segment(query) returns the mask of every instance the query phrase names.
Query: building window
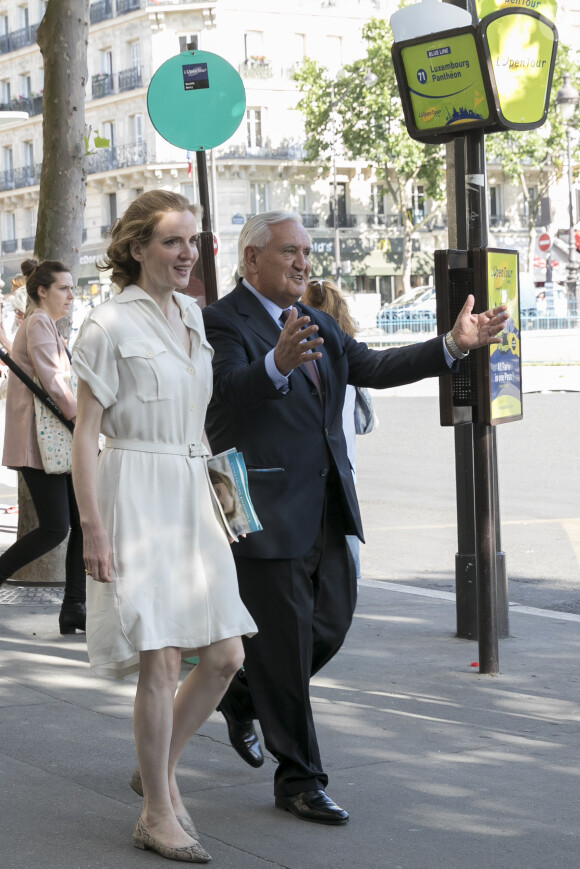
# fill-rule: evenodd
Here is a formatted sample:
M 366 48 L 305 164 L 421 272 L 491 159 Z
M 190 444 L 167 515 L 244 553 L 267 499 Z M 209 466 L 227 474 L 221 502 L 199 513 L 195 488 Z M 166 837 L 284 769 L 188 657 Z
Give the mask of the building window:
M 31 78 L 30 74 L 21 74 L 18 78 L 18 96 L 26 98 L 30 97 L 32 91 L 31 84 Z
M 18 7 L 17 20 L 19 29 L 24 29 L 29 27 L 29 12 L 28 5 L 23 5 Z
M 264 32 L 258 31 L 249 31 L 244 34 L 244 42 L 245 60 L 248 61 L 255 58 L 264 56 L 263 41 Z
M 11 97 L 11 87 L 10 80 L 4 80 L 0 82 L 0 96 L 2 104 L 6 104 L 10 103 Z
M 187 51 L 190 44 L 193 46 L 192 50 L 199 50 L 200 34 L 198 33 L 193 33 L 188 35 L 179 35 L 179 49 L 180 53 Z
M 112 150 L 115 146 L 115 127 L 114 122 L 110 121 L 105 121 L 102 126 L 102 137 L 109 141 L 108 147 Z
M 489 223 L 492 227 L 500 224 L 503 219 L 503 214 L 502 191 L 500 186 L 491 186 L 488 188 L 489 192 Z
M 12 241 L 16 239 L 15 230 L 15 216 L 13 212 L 4 212 L 4 241 Z
M 326 36 L 326 43 L 327 65 L 332 72 L 337 72 L 343 65 L 343 55 L 342 36 Z
M 117 219 L 118 214 L 117 211 L 117 193 L 112 193 L 107 195 L 108 203 L 108 208 L 109 226 L 112 226 Z
M 140 69 L 141 63 L 141 48 L 140 41 L 136 40 L 129 43 L 130 60 L 130 64 L 131 68 L 135 70 Z
M 425 202 L 425 194 L 423 185 L 417 185 L 413 188 L 412 201 L 412 218 L 413 224 L 417 224 L 424 219 L 426 215 Z
M 372 211 L 375 216 L 379 217 L 385 215 L 385 187 L 381 184 L 373 184 L 371 189 Z
M 293 211 L 303 214 L 307 212 L 307 197 L 306 188 L 302 185 L 293 185 L 291 191 L 291 207 Z
M 9 20 L 7 14 L 0 14 L 0 36 L 7 36 L 9 33 Z
M 34 152 L 33 145 L 32 141 L 25 141 L 22 145 L 23 160 L 23 164 L 25 168 L 30 168 L 34 166 Z
M 24 211 L 24 224 L 25 232 L 26 236 L 31 237 L 35 237 L 36 229 L 37 217 L 35 209 L 29 208 Z
M 113 71 L 113 55 L 111 50 L 100 50 L 98 54 L 99 74 L 104 75 L 112 75 Z
M 303 33 L 295 33 L 294 36 L 293 56 L 297 65 L 302 62 L 306 55 L 306 35 Z
M 13 170 L 13 150 L 11 146 L 2 147 L 2 168 L 5 173 L 11 173 Z
M 132 142 L 135 144 L 141 144 L 143 141 L 143 116 L 140 112 L 130 117 L 132 137 Z
M 248 108 L 246 112 L 247 138 L 247 145 L 249 149 L 261 148 L 263 144 L 262 133 L 262 108 Z
M 250 182 L 250 210 L 251 214 L 256 214 L 265 212 L 267 209 L 267 185 L 263 182 Z

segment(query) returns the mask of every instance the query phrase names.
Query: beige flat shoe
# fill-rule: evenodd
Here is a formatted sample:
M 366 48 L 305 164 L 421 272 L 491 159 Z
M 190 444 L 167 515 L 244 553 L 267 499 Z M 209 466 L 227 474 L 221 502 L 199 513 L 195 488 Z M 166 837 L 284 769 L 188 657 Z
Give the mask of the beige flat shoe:
M 193 822 L 192 819 L 184 816 L 176 816 L 177 819 L 184 831 L 193 838 L 197 840 L 199 839 L 199 835 Z M 143 797 L 144 795 L 140 771 L 139 768 L 136 768 L 130 780 L 130 786 L 139 796 Z
M 166 845 L 158 840 L 152 835 L 144 824 L 140 817 L 133 832 L 133 843 L 135 847 L 144 850 L 152 850 L 167 859 L 184 862 L 197 863 L 206 863 L 210 862 L 212 858 L 203 848 L 198 841 L 194 841 L 191 845 L 179 847 L 174 847 Z

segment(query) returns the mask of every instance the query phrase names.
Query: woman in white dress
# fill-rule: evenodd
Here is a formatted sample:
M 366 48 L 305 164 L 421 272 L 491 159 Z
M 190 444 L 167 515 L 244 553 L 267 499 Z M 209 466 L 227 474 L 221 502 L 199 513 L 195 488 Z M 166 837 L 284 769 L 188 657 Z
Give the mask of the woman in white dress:
M 144 793 L 143 809 L 132 837 L 135 845 L 183 862 L 208 862 L 210 858 L 198 841 L 196 829 L 181 799 L 175 776 L 178 760 L 189 739 L 215 709 L 243 658 L 241 635 L 253 635 L 257 627 L 239 597 L 235 569 L 226 533 L 217 517 L 206 466 L 203 426 L 212 385 L 210 349 L 196 300 L 184 294 L 197 254 L 196 220 L 187 198 L 164 191 L 151 191 L 138 197 L 114 226 L 107 258 L 118 293 L 92 311 L 80 328 L 72 359 L 79 378 L 77 423 L 73 451 L 73 475 L 84 535 L 84 558 L 87 575 L 87 647 L 92 668 L 119 678 L 139 670 L 134 712 L 134 729 L 139 768 L 131 785 Z M 182 658 L 196 652 L 200 661 L 177 688 Z M 96 457 L 99 432 L 106 437 L 103 451 Z

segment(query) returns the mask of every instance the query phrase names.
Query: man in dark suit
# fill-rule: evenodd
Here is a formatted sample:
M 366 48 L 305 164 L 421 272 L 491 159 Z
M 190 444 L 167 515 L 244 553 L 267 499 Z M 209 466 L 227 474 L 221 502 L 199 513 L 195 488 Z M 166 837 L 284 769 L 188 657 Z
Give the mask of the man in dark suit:
M 347 336 L 329 316 L 300 304 L 310 273 L 310 238 L 297 216 L 274 211 L 251 218 L 240 233 L 238 270 L 242 277 L 233 291 L 202 311 L 207 335 L 214 350 L 214 390 L 205 425 L 214 454 L 233 447 L 242 451 L 247 465 L 250 493 L 264 530 L 236 543 L 234 551 L 241 595 L 259 627 L 258 635 L 245 642 L 245 670 L 234 679 L 220 707 L 226 719 L 231 742 L 241 756 L 254 767 L 264 762 L 253 719 L 259 718 L 267 749 L 279 760 L 274 782 L 275 804 L 302 819 L 329 824 L 345 824 L 349 815 L 324 793 L 328 778 L 322 767 L 309 697 L 309 680 L 340 648 L 350 625 L 356 601 L 355 567 L 344 535 L 355 534 L 363 541 L 361 520 L 342 427 L 342 413 L 346 384 L 384 388 L 450 372 L 456 360 L 482 344 L 495 342 L 505 319 L 502 308 L 472 316 L 473 297 L 469 297 L 450 334 L 412 346 L 377 352 Z

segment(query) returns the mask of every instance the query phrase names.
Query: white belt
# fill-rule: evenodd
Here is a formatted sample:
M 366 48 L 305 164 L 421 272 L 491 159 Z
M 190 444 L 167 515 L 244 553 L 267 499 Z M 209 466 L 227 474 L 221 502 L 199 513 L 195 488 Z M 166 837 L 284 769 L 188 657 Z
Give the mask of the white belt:
M 174 444 L 110 438 L 108 436 L 105 440 L 105 448 L 129 450 L 151 453 L 156 453 L 178 455 L 190 457 L 201 457 L 208 456 L 209 452 L 205 446 L 200 443 L 180 444 Z

